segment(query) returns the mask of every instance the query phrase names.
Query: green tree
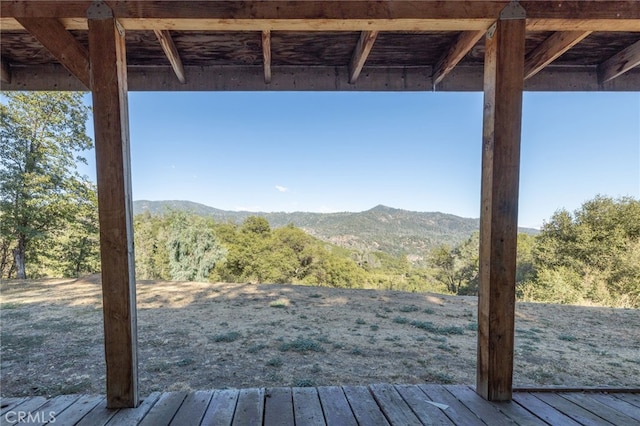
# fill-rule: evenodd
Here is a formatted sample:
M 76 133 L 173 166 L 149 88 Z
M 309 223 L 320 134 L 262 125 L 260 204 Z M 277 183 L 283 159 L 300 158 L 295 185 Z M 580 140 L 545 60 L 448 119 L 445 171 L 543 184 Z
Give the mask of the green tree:
M 429 262 L 436 270 L 435 278 L 446 286 L 449 291 L 454 294 L 477 294 L 479 274 L 479 233 L 475 232 L 466 240 L 452 248 L 442 245 L 433 249 L 430 253 Z
M 3 274 L 15 272 L 17 278 L 27 278 L 26 264 L 30 260 L 36 260 L 40 254 L 35 250 L 40 242 L 72 221 L 78 201 L 85 193 L 84 189 L 88 184 L 85 178 L 79 175 L 76 169 L 77 161 L 86 162 L 77 152 L 91 148 L 93 141 L 87 136 L 85 127 L 90 109 L 84 104 L 81 93 L 67 92 L 8 92 L 3 95 L 3 102 L 0 106 L 0 203 L 2 242 L 0 248 L 6 255 L 10 252 L 12 256 L 11 262 L 3 260 Z
M 195 215 L 179 212 L 175 212 L 168 216 L 169 230 L 167 240 L 167 246 L 169 254 L 169 265 L 172 279 L 177 280 L 196 281 L 206 281 L 218 262 L 222 261 L 226 255 L 226 251 L 218 242 L 209 219 Z

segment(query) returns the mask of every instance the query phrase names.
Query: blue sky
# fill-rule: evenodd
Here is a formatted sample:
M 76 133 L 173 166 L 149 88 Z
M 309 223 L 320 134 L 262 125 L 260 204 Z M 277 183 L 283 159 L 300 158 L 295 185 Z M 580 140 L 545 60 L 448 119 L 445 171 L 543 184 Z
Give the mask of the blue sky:
M 135 93 L 129 95 L 133 189 L 134 199 L 162 200 L 175 199 L 188 200 L 227 210 L 336 212 L 366 210 L 378 204 L 415 211 L 439 211 L 466 217 L 479 217 L 482 119 L 482 93 L 290 93 Z M 597 194 L 640 197 L 640 93 L 524 93 L 519 222 L 521 226 L 539 227 L 560 207 L 572 211 Z M 95 180 L 94 152 L 88 153 L 89 166 L 80 169 Z

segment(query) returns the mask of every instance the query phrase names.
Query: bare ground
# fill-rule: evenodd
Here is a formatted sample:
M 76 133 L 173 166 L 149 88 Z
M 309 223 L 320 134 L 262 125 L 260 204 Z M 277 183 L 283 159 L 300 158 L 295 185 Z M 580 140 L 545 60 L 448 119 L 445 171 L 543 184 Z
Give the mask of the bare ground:
M 140 391 L 143 395 L 155 391 L 221 388 L 388 383 L 475 383 L 477 298 L 369 290 L 351 290 L 304 286 L 159 282 L 138 282 L 138 314 Z M 105 382 L 100 279 L 96 276 L 78 280 L 7 281 L 1 284 L 1 396 L 52 395 L 71 393 L 104 393 Z M 640 310 L 519 303 L 517 309 L 514 385 L 544 385 L 637 387 L 640 383 Z

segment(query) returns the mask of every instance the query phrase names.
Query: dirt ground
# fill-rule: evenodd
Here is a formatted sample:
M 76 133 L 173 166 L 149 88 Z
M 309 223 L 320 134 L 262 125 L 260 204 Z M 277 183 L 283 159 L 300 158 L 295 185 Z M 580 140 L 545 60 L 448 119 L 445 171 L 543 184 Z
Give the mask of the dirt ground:
M 428 294 L 281 285 L 222 284 L 224 283 L 138 282 L 138 326 L 140 394 L 156 391 L 222 388 L 388 383 L 475 383 L 477 323 L 477 298 Z M 1 396 L 52 395 L 75 393 L 105 393 L 105 381 L 100 278 L 95 276 L 77 280 L 6 281 L 0 285 L 1 351 Z M 519 303 L 516 307 L 515 385 L 640 386 L 640 310 Z

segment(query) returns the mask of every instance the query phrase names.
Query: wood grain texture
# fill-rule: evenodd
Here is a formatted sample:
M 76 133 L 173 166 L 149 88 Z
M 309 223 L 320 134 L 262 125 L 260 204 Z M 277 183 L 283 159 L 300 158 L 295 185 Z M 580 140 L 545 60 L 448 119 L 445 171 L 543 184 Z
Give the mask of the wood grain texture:
M 233 419 L 239 394 L 238 389 L 227 389 L 225 390 L 216 390 L 203 417 L 201 424 L 205 426 L 213 425 L 218 426 L 230 426 Z
M 89 50 L 90 54 L 97 178 L 103 300 L 107 394 L 107 404 L 108 408 L 134 407 L 138 405 L 137 344 L 137 326 L 132 214 L 129 135 L 127 71 L 124 32 L 119 29 L 115 18 L 89 20 Z
M 197 391 L 189 393 L 186 397 L 170 423 L 171 426 L 181 426 L 191 424 L 200 424 L 206 410 L 210 402 L 214 392 L 212 389 L 208 391 Z
M 325 420 L 328 426 L 357 426 L 358 423 L 351 409 L 348 401 L 345 396 L 344 392 L 340 386 L 326 386 L 324 387 L 318 387 L 318 393 L 325 416 Z
M 580 426 L 580 424 L 544 402 L 536 397 L 537 394 L 529 393 L 519 392 L 513 394 L 513 401 L 515 402 L 528 411 L 534 414 L 539 418 L 551 425 L 576 426 Z
M 487 32 L 482 30 L 480 31 L 468 31 L 460 33 L 460 34 L 454 43 L 447 49 L 445 54 L 437 61 L 433 68 L 432 81 L 434 87 L 438 85 L 454 68 L 478 42 L 484 35 Z
M 253 388 L 251 389 L 240 389 L 238 399 L 232 425 L 236 426 L 253 425 L 257 425 L 262 423 L 264 410 L 264 389 Z
M 591 31 L 570 31 L 566 32 L 556 32 L 542 43 L 533 51 L 528 54 L 525 59 L 525 65 L 524 78 L 527 79 L 534 75 L 591 34 Z
M 524 82 L 525 19 L 501 19 L 487 33 L 484 70 L 484 104 L 481 195 L 478 319 L 477 392 L 489 401 L 509 401 L 512 394 L 514 341 L 515 280 L 521 126 L 522 118 L 522 97 Z
M 57 19 L 53 18 L 38 19 L 30 18 L 19 18 L 18 22 L 38 40 L 60 63 L 83 83 L 88 88 L 90 88 L 89 56 L 87 51 L 64 27 Z
M 312 387 L 305 387 L 303 388 L 293 388 L 292 391 L 294 412 L 295 424 L 314 426 L 322 426 L 326 425 L 324 418 L 324 416 L 318 395 L 317 389 Z
M 360 425 L 376 425 L 385 426 L 389 424 L 386 418 L 376 402 L 368 388 L 361 386 L 343 386 L 343 390 L 347 399 L 356 418 Z
M 408 426 L 421 426 L 422 423 L 403 399 L 402 397 L 392 385 L 384 384 L 377 384 L 369 386 L 372 395 L 391 424 L 396 424 Z
M 619 76 L 640 65 L 640 40 L 632 45 L 624 49 L 601 64 L 598 68 L 599 82 L 604 83 L 618 77 Z
M 359 76 L 376 39 L 379 31 L 362 31 L 349 63 L 349 83 L 354 84 Z
M 271 32 L 268 30 L 264 30 L 262 33 L 262 45 L 264 77 L 265 84 L 269 84 L 271 81 Z
M 168 30 L 153 30 L 160 43 L 164 52 L 172 67 L 179 81 L 184 84 L 186 81 L 184 69 L 179 53 Z
M 168 426 L 179 409 L 187 396 L 187 392 L 183 391 L 176 391 L 162 394 L 154 405 L 149 409 L 147 413 L 139 424 L 139 426 Z
M 265 401 L 264 426 L 273 426 L 294 424 L 294 418 L 292 392 L 291 388 L 281 388 L 267 388 L 265 391 Z
M 444 410 L 430 403 L 431 401 L 429 397 L 418 387 L 413 385 L 396 385 L 395 387 L 398 392 L 411 407 L 415 414 L 423 424 L 430 425 L 440 425 L 445 426 L 454 424 L 446 415 Z

